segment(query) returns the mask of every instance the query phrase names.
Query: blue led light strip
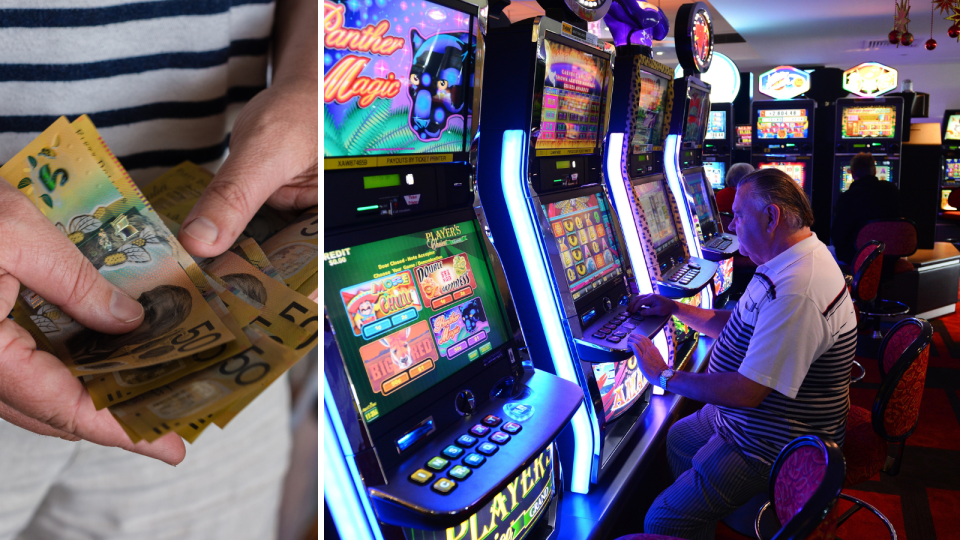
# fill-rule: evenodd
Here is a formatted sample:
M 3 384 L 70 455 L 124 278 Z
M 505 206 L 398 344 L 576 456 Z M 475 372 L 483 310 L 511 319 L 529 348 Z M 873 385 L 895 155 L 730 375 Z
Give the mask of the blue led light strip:
M 679 135 L 670 134 L 665 141 L 664 164 L 668 184 L 673 194 L 680 212 L 682 225 L 691 257 L 703 258 L 698 236 L 693 225 L 692 210 L 687 200 L 683 185 L 683 177 L 679 163 L 679 151 L 680 139 Z M 701 295 L 701 308 L 711 309 L 713 304 L 710 291 Z M 712 288 L 712 282 L 705 289 Z
M 325 377 L 324 382 L 324 426 L 323 437 L 324 459 L 324 474 L 323 485 L 325 501 L 341 538 L 364 540 L 384 540 L 375 515 L 366 494 L 365 487 L 351 457 L 350 446 L 333 400 L 329 384 Z
M 501 164 L 501 179 L 504 197 L 515 234 L 524 267 L 530 284 L 552 359 L 558 376 L 580 386 L 559 316 L 560 303 L 554 293 L 550 278 L 546 272 L 546 258 L 533 225 L 535 221 L 527 202 L 523 187 L 526 174 L 527 139 L 525 131 L 508 129 L 504 132 Z M 593 453 L 599 454 L 599 441 L 592 431 L 585 405 L 581 403 L 572 420 L 575 438 L 571 491 L 586 494 L 589 490 Z M 588 440 L 593 444 L 583 444 Z

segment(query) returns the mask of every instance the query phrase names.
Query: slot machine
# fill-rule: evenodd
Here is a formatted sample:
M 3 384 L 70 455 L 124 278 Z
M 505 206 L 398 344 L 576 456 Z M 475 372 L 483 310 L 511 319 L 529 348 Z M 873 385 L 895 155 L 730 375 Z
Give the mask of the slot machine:
M 947 203 L 950 193 L 955 189 L 960 188 L 960 109 L 954 109 L 944 111 L 941 134 L 942 148 L 942 169 L 940 186 L 941 190 L 940 209 L 944 211 L 954 211 L 958 210 Z
M 476 128 L 474 79 L 482 72 L 475 51 L 482 50 L 484 22 L 475 5 L 455 0 L 425 0 L 422 13 L 403 13 L 399 4 L 372 6 L 324 2 L 325 52 L 324 135 L 325 205 L 324 234 L 324 497 L 342 539 L 429 539 L 475 537 L 485 534 L 522 538 L 530 534 L 546 536 L 555 528 L 562 474 L 554 442 L 583 401 L 579 386 L 549 373 L 524 366 L 520 346 L 497 288 L 486 236 L 475 214 L 468 147 Z M 404 15 L 411 19 L 400 32 L 392 21 Z M 530 350 L 535 364 L 549 350 Z
M 737 134 L 734 119 L 733 103 L 712 103 L 703 148 L 702 164 L 707 180 L 714 191 L 723 189 L 725 176 L 733 161 L 733 151 L 737 142 Z
M 643 317 L 625 312 L 629 294 L 639 291 L 638 281 L 647 280 L 645 268 L 634 268 L 618 220 L 602 181 L 603 141 L 607 127 L 615 51 L 586 30 L 586 19 L 599 20 L 610 6 L 605 2 L 590 2 L 603 11 L 547 9 L 564 16 L 563 20 L 541 17 L 490 30 L 486 42 L 486 63 L 497 66 L 484 74 L 483 126 L 480 144 L 477 186 L 480 202 L 517 307 L 518 315 L 529 349 L 550 351 L 533 365 L 579 384 L 586 400 L 560 445 L 568 490 L 585 495 L 602 478 L 616 475 L 615 459 L 638 428 L 640 416 L 649 401 L 650 385 L 644 380 L 626 343 L 626 335 L 639 332 L 653 339 L 664 328 L 668 317 Z M 540 2 L 544 5 L 567 5 L 563 2 Z
M 697 76 L 708 69 L 713 56 L 713 28 L 709 11 L 703 2 L 681 5 L 676 18 L 677 55 L 686 76 L 673 80 L 673 100 L 669 134 L 666 139 L 664 169 L 668 186 L 676 199 L 685 203 L 679 205 L 681 223 L 688 250 L 691 256 L 717 262 L 719 271 L 711 277 L 714 284 L 712 294 L 701 295 L 701 307 L 713 307 L 713 297 L 727 290 L 732 283 L 732 258 L 740 247 L 736 236 L 723 231 L 714 193 L 704 169 L 702 156 L 710 110 L 710 85 L 700 80 Z M 684 274 L 668 273 L 665 280 L 684 279 Z
M 853 180 L 850 170 L 850 161 L 853 156 L 861 152 L 868 152 L 872 154 L 876 162 L 878 178 L 883 181 L 890 181 L 899 186 L 903 104 L 903 97 L 892 97 L 862 98 L 842 98 L 837 100 L 835 132 L 836 150 L 834 162 L 833 181 L 834 186 L 832 202 L 834 205 L 840 194 L 848 189 Z

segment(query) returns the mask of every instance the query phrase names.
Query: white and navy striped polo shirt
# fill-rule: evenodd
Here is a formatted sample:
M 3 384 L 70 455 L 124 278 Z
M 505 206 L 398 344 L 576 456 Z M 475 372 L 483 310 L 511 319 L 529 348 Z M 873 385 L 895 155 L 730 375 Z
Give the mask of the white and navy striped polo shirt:
M 772 464 L 783 447 L 797 436 L 812 434 L 843 444 L 849 404 L 850 375 L 856 347 L 856 318 L 842 273 L 827 248 L 814 234 L 759 267 L 718 339 L 709 364 L 709 372 L 736 372 L 773 390 L 757 408 L 717 407 L 717 422 L 725 438 L 732 439 L 746 454 Z
M 215 170 L 224 157 L 235 116 L 241 107 L 267 84 L 268 53 L 274 8 L 273 0 L 151 0 L 132 2 L 117 0 L 0 0 L 0 163 L 8 160 L 63 114 L 71 120 L 82 114 L 89 114 L 100 133 L 136 181 L 142 183 L 186 159 Z

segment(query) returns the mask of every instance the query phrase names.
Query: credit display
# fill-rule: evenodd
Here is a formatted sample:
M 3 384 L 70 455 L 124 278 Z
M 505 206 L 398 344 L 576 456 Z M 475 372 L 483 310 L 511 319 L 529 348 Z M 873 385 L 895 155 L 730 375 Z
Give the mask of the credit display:
M 631 140 L 635 153 L 640 152 L 639 146 L 650 145 L 658 146 L 663 144 L 663 131 L 665 97 L 668 86 L 671 82 L 666 78 L 641 70 L 640 74 L 640 86 L 639 97 L 632 131 Z
M 766 109 L 757 111 L 757 135 L 759 139 L 784 139 L 809 138 L 809 121 L 806 109 Z
M 615 419 L 628 410 L 632 404 L 640 398 L 645 387 L 646 381 L 638 368 L 636 356 L 624 361 L 594 364 L 593 369 L 603 404 L 605 421 L 609 422 Z
M 509 337 L 497 291 L 494 286 L 476 222 L 467 221 L 338 250 L 342 256 L 330 259 L 325 270 L 325 301 L 364 419 L 369 423 L 387 414 L 406 401 L 420 394 L 507 341 Z
M 610 222 L 609 210 L 603 198 L 594 194 L 545 204 L 543 208 L 551 227 L 564 269 L 565 278 L 574 301 L 623 274 L 620 250 Z
M 891 106 L 854 106 L 852 107 L 844 107 L 842 111 L 841 137 L 845 139 L 858 138 L 894 138 L 896 119 L 896 108 Z
M 786 173 L 803 188 L 805 184 L 806 174 L 806 164 L 802 162 L 760 162 L 757 169 L 776 168 Z
M 718 190 L 724 188 L 725 178 L 725 162 L 716 161 L 718 162 L 703 162 L 704 173 L 713 190 Z
M 706 140 L 716 139 L 726 139 L 726 111 L 710 111 L 709 120 L 707 127 Z
M 634 185 L 634 194 L 638 203 L 642 209 L 651 233 L 651 240 L 658 255 L 673 247 L 679 242 L 679 238 L 674 220 L 662 182 L 657 181 Z
M 545 42 L 546 64 L 541 113 L 540 129 L 535 149 L 566 149 L 581 148 L 588 150 L 596 147 L 600 125 L 603 82 L 607 67 L 607 60 L 550 40 Z

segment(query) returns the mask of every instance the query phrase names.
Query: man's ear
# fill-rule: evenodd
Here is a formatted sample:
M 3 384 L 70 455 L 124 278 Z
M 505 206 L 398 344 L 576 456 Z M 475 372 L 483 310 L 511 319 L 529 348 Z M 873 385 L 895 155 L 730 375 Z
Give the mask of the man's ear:
M 776 229 L 779 223 L 781 216 L 781 210 L 776 204 L 768 204 L 765 210 L 765 214 L 768 219 L 768 223 L 766 229 L 768 233 L 773 233 Z

